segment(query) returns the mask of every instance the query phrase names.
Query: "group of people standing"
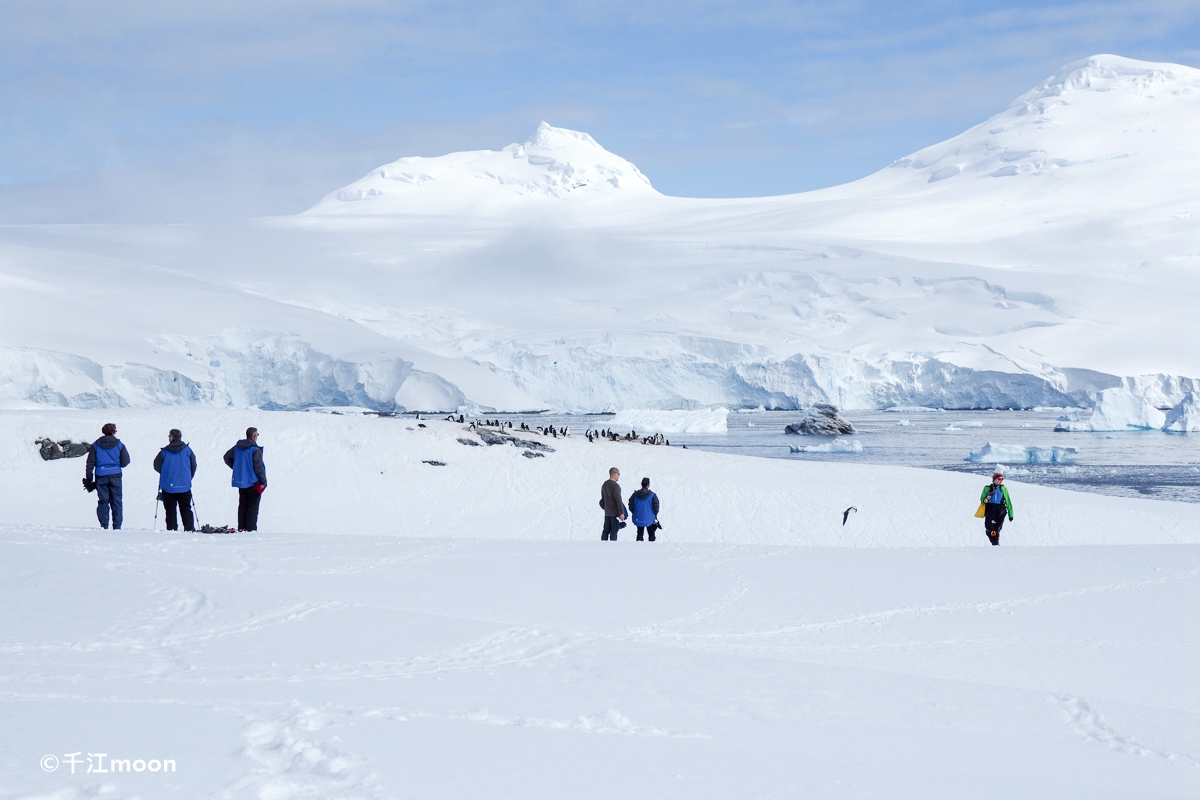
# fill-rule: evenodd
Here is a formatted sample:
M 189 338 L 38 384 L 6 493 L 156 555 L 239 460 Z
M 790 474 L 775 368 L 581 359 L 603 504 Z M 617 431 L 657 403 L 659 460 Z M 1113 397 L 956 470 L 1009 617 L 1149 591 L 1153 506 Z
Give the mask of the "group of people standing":
M 83 484 L 87 492 L 96 491 L 98 496 L 97 516 L 102 528 L 108 529 L 110 524 L 115 531 L 121 529 L 123 522 L 123 500 L 122 479 L 123 471 L 131 462 L 129 451 L 117 436 L 116 424 L 109 423 L 102 426 L 102 436 L 91 445 L 88 453 Z M 153 467 L 159 474 L 159 498 L 163 503 L 167 530 L 177 531 L 181 518 L 185 531 L 195 531 L 195 506 L 192 494 L 192 484 L 197 468 L 196 456 L 177 428 L 168 432 L 168 444 L 160 449 L 153 462 Z M 239 490 L 238 518 L 237 527 L 239 531 L 256 531 L 261 494 L 268 485 L 262 447 L 257 444 L 258 430 L 250 426 L 246 431 L 246 438 L 239 441 L 224 454 L 224 462 L 232 471 L 232 485 Z
M 642 541 L 645 534 L 650 542 L 656 541 L 656 532 L 663 527 L 658 519 L 660 508 L 659 498 L 650 488 L 650 478 L 641 478 L 641 488 L 630 495 L 628 507 L 622 502 L 622 491 L 619 484 L 620 470 L 613 466 L 609 471 L 609 478 L 602 484 L 600 505 L 604 512 L 604 522 L 601 539 L 605 541 L 617 541 L 619 530 L 627 525 L 625 521 L 632 512 L 632 521 L 637 529 L 637 541 Z M 997 472 L 993 475 L 991 483 L 985 486 L 981 494 L 979 511 L 976 515 L 984 518 L 986 533 L 991 544 L 997 547 L 1000 543 L 1000 534 L 1006 517 L 1011 522 L 1014 518 L 1013 505 L 1002 473 Z
M 614 467 L 609 470 L 609 478 L 602 484 L 600 504 L 604 511 L 604 523 L 601 539 L 605 541 L 617 541 L 619 530 L 626 526 L 625 520 L 632 514 L 632 521 L 637 529 L 637 541 L 643 541 L 646 535 L 651 543 L 656 541 L 656 533 L 663 527 L 658 519 L 660 508 L 659 498 L 650 488 L 650 478 L 644 477 L 641 481 L 641 488 L 633 493 L 629 499 L 628 507 L 622 502 L 622 491 L 618 482 L 620 475 L 619 469 Z

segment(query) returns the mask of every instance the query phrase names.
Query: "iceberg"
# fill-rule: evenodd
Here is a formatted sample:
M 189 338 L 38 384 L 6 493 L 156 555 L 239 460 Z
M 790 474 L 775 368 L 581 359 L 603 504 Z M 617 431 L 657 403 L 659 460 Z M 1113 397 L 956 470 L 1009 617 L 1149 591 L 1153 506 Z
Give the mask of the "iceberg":
M 728 408 L 688 410 L 662 410 L 630 409 L 617 412 L 609 426 L 621 430 L 628 429 L 646 433 L 727 433 Z
M 1122 387 L 1117 387 L 1104 390 L 1098 393 L 1094 410 L 1090 418 L 1081 422 L 1063 418 L 1055 427 L 1056 432 L 1147 430 L 1162 428 L 1166 421 L 1165 414 L 1148 402 L 1145 398 Z
M 1200 398 L 1194 393 L 1189 392 L 1185 397 L 1166 414 L 1165 422 L 1161 430 L 1171 432 L 1189 432 L 1200 431 Z
M 852 453 L 862 452 L 863 448 L 861 442 L 857 440 L 849 441 L 834 441 L 826 444 L 805 446 L 790 446 L 790 453 Z
M 1012 445 L 989 442 L 981 450 L 972 452 L 963 460 L 969 462 L 987 462 L 1020 463 L 1032 464 L 1036 463 L 1073 464 L 1078 451 L 1075 447 L 1047 447 Z

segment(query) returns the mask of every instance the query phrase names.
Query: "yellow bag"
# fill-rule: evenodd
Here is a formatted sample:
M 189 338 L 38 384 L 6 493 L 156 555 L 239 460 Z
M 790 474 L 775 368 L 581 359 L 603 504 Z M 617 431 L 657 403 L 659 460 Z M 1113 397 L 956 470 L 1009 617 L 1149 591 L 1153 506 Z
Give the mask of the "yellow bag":
M 974 515 L 977 518 L 984 518 L 986 514 L 985 504 L 980 503 L 978 508 Z

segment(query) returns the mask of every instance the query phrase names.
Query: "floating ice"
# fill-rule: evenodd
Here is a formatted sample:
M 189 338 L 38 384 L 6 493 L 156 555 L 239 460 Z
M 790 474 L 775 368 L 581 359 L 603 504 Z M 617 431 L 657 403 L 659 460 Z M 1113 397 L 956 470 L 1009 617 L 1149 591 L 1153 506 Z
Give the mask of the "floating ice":
M 790 446 L 790 453 L 839 453 L 862 452 L 863 448 L 861 442 L 857 440 L 846 441 L 840 440 L 821 445 L 799 446 Z
M 971 452 L 964 460 L 970 462 L 978 462 L 995 461 L 1009 463 L 1043 463 L 1066 464 L 1073 463 L 1078 451 L 1073 447 L 1047 447 L 1012 445 L 989 442 L 980 450 Z
M 1189 432 L 1200 431 L 1200 400 L 1195 393 L 1188 393 L 1183 399 L 1167 413 L 1162 430 L 1173 432 Z
M 663 411 L 659 410 L 633 409 L 618 411 L 607 427 L 623 430 L 627 429 L 648 433 L 727 433 L 728 408 L 717 408 L 688 411 L 684 410 Z
M 907 419 L 904 419 L 897 422 L 895 426 L 910 426 L 912 425 L 911 421 Z
M 1095 408 L 1090 418 L 1086 421 L 1060 420 L 1054 430 L 1068 432 L 1146 430 L 1162 428 L 1166 421 L 1164 413 L 1152 405 L 1143 397 L 1121 387 L 1115 387 L 1098 392 Z

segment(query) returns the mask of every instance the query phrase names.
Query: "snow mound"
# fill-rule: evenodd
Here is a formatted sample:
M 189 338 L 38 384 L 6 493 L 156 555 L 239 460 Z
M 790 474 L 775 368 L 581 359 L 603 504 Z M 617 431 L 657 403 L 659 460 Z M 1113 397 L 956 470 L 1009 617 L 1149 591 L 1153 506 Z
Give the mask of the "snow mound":
M 659 410 L 631 409 L 617 412 L 609 426 L 621 430 L 627 429 L 645 433 L 727 433 L 728 409 L 724 408 L 715 409 L 663 411 Z
M 326 196 L 304 214 L 353 214 L 438 213 L 491 206 L 504 206 L 530 199 L 559 200 L 587 197 L 658 197 L 648 179 L 633 164 L 603 148 L 587 133 L 554 127 L 543 121 L 529 140 L 497 150 L 459 152 L 437 157 L 405 157 L 376 169 L 363 178 Z
M 1099 431 L 1149 430 L 1162 428 L 1166 420 L 1164 413 L 1149 403 L 1145 398 L 1122 387 L 1116 387 L 1099 392 L 1097 396 L 1095 408 L 1090 418 L 1082 422 L 1064 421 L 1055 426 L 1055 430 L 1068 432 Z
M 856 440 L 846 441 L 842 440 L 820 445 L 798 446 L 790 446 L 790 452 L 795 453 L 855 453 L 863 451 L 863 447 L 860 441 Z
M 1161 430 L 1173 432 L 1189 432 L 1200 431 L 1200 398 L 1194 393 L 1189 393 L 1166 414 L 1165 422 Z
M 963 460 L 974 463 L 993 461 L 1007 463 L 1036 463 L 1069 464 L 1073 463 L 1078 452 L 1076 448 L 1055 446 L 1047 447 L 1012 445 L 988 442 L 981 450 L 972 452 Z

